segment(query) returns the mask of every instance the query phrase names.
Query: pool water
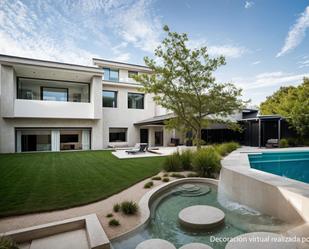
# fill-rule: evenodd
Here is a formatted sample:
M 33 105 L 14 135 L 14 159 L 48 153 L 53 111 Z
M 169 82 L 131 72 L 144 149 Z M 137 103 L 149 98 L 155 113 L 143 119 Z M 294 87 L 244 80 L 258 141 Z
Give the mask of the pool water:
M 260 154 L 256 154 L 248 155 L 251 167 L 252 168 L 273 174 L 289 178 L 307 183 L 309 183 L 309 151 L 305 151 L 301 152 L 265 152 Z
M 145 227 L 140 229 L 126 238 L 117 241 L 113 241 L 112 245 L 114 249 L 135 249 L 138 244 L 145 240 L 153 238 L 159 238 L 167 240 L 174 244 L 178 248 L 186 244 L 194 242 L 204 243 L 216 249 L 224 249 L 226 242 L 215 242 L 211 241 L 211 236 L 215 236 L 218 238 L 231 238 L 247 232 L 260 231 L 278 232 L 286 230 L 289 224 L 270 216 L 265 215 L 242 208 L 238 210 L 230 210 L 220 205 L 217 196 L 217 187 L 213 185 L 201 184 L 194 183 L 195 189 L 190 190 L 185 192 L 179 191 L 184 184 L 174 187 L 155 201 L 151 208 L 151 218 L 149 222 Z M 194 205 L 210 205 L 221 209 L 225 214 L 225 224 L 212 231 L 207 232 L 201 231 L 190 231 L 183 228 L 179 225 L 178 218 L 178 214 L 182 209 Z

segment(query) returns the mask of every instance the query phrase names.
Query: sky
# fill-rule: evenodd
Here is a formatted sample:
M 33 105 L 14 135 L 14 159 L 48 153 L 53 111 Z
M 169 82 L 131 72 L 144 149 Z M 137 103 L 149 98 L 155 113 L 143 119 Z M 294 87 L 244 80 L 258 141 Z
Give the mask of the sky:
M 153 57 L 153 52 L 165 35 L 162 28 L 166 23 L 172 31 L 188 34 L 191 48 L 207 46 L 209 54 L 214 57 L 221 55 L 225 55 L 227 64 L 219 68 L 215 73 L 218 82 L 231 82 L 243 89 L 243 96 L 244 100 L 251 99 L 251 105 L 257 105 L 281 86 L 294 85 L 300 84 L 304 76 L 309 76 L 309 0 L 254 0 L 250 1 L 236 0 L 82 0 L 0 0 L 0 53 L 5 54 L 85 65 L 92 65 L 92 58 L 108 59 L 137 64 L 142 64 L 145 56 Z

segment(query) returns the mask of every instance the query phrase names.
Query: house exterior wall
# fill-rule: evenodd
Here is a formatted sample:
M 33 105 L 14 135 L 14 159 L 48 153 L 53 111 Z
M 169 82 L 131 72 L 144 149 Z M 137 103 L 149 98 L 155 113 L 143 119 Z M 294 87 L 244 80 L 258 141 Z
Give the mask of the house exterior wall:
M 128 109 L 128 93 L 138 93 L 140 92 L 137 87 L 123 86 L 117 86 L 117 83 L 113 83 L 114 85 L 109 84 L 109 85 L 103 83 L 103 90 L 109 90 L 117 92 L 117 108 L 103 107 L 103 147 L 106 148 L 109 146 L 133 146 L 140 141 L 140 128 L 133 124 L 139 121 L 145 119 L 155 116 L 155 104 L 153 100 L 151 95 L 145 93 L 144 102 L 144 109 Z M 113 143 L 109 142 L 109 128 L 127 128 L 127 142 L 119 142 Z

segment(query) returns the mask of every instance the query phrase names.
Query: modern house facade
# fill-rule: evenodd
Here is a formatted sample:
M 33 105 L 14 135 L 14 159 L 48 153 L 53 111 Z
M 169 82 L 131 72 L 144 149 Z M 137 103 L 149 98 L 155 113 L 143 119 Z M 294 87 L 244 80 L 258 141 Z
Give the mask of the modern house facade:
M 140 91 L 140 85 L 133 80 L 132 75 L 151 72 L 147 67 L 98 59 L 92 59 L 95 66 L 91 67 L 2 55 L 0 55 L 0 153 L 7 153 L 35 151 L 87 150 L 91 149 L 96 150 L 112 147 L 132 146 L 139 142 L 146 142 L 153 146 L 161 146 L 169 144 L 173 132 L 165 130 L 163 125 L 137 125 L 139 121 L 161 115 L 167 112 L 155 104 L 150 94 L 145 94 Z
M 134 80 L 133 76 L 137 74 L 148 74 L 152 71 L 144 66 L 99 59 L 93 59 L 94 66 L 85 66 L 17 57 L 4 55 L 0 55 L 0 153 L 7 153 L 37 151 L 90 150 L 95 150 L 133 146 L 137 143 L 147 143 L 151 146 L 167 146 L 171 144 L 192 144 L 191 134 L 183 134 L 176 130 L 169 130 L 165 128 L 164 121 L 170 119 L 174 115 L 155 103 L 151 94 L 146 94 L 141 91 L 141 85 Z M 286 122 L 280 117 L 259 117 L 256 109 L 246 109 L 229 117 L 230 121 L 241 123 L 244 128 L 244 133 L 232 131 L 222 124 L 215 124 L 202 130 L 202 139 L 208 142 L 216 143 L 234 140 L 246 145 L 255 146 L 263 146 L 269 138 L 280 138 L 289 132 Z

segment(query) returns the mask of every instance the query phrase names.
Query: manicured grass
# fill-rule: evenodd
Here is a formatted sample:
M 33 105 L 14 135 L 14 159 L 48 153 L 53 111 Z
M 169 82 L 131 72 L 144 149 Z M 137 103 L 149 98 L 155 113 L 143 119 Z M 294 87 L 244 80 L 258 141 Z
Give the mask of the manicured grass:
M 160 157 L 132 159 L 126 159 L 120 160 L 113 156 L 110 151 L 88 151 L 86 152 L 39 153 L 23 154 L 6 154 L 0 155 L 0 216 L 5 216 L 58 209 L 62 209 L 92 202 L 106 198 L 146 178 L 156 174 L 160 171 L 164 158 Z

